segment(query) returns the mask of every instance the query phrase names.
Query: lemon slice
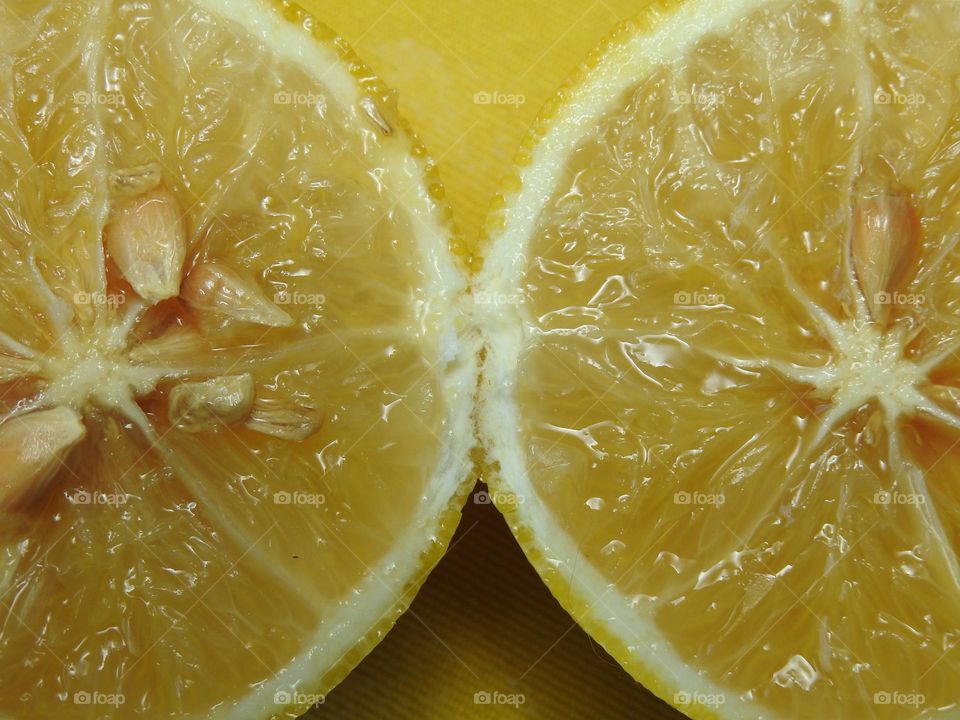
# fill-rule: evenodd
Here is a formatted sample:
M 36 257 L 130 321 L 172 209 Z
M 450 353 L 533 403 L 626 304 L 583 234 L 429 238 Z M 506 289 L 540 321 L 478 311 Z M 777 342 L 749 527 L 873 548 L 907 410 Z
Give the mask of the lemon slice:
M 960 484 L 960 358 L 957 320 L 960 220 L 960 58 L 953 47 L 960 28 L 960 6 L 952 2 L 715 2 L 659 3 L 615 35 L 560 94 L 523 150 L 489 223 L 490 246 L 474 295 L 487 344 L 479 417 L 499 503 L 532 561 L 563 604 L 638 679 L 693 718 L 960 717 L 956 680 L 960 671 Z
M 322 697 L 385 634 L 440 555 L 459 518 L 469 472 L 476 349 L 457 312 L 466 277 L 448 249 L 452 232 L 428 156 L 397 116 L 391 97 L 339 39 L 292 3 L 243 0 L 18 3 L 0 4 L 0 461 L 0 718 L 293 718 Z

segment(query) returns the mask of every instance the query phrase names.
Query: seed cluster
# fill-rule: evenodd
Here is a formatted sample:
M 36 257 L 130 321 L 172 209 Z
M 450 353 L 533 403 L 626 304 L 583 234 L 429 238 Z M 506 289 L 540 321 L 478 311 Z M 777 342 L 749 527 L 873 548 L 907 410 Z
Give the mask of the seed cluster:
M 47 287 L 38 269 L 35 274 L 48 299 L 48 315 L 58 319 L 58 354 L 48 358 L 0 332 L 0 380 L 39 379 L 41 391 L 0 423 L 0 458 L 6 469 L 0 484 L 0 510 L 22 509 L 44 493 L 87 434 L 83 413 L 91 404 L 121 412 L 151 440 L 156 441 L 156 431 L 134 398 L 153 392 L 161 380 L 176 380 L 167 397 L 169 423 L 186 432 L 200 432 L 236 424 L 285 440 L 302 441 L 318 431 L 323 419 L 319 411 L 290 398 L 262 397 L 250 372 L 186 380 L 188 372 L 162 366 L 166 357 L 202 354 L 207 347 L 199 332 L 176 324 L 154 339 L 131 344 L 132 331 L 147 310 L 174 297 L 197 312 L 219 315 L 232 321 L 276 328 L 293 326 L 295 320 L 268 297 L 250 272 L 218 262 L 200 262 L 185 273 L 188 244 L 183 212 L 174 194 L 164 184 L 160 165 L 152 164 L 115 171 L 110 178 L 111 209 L 103 234 L 105 251 L 135 294 L 105 338 L 78 338 L 69 307 Z

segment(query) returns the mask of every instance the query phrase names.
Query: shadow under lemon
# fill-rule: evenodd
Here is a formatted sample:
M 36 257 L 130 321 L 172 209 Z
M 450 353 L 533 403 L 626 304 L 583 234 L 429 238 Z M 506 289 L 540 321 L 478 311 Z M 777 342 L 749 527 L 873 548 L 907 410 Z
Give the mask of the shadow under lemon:
M 548 720 L 588 717 L 598 720 L 681 720 L 685 717 L 636 684 L 604 650 L 578 627 L 549 592 L 523 554 L 499 512 L 487 500 L 484 486 L 479 484 L 465 507 L 463 518 L 448 551 L 423 586 L 411 606 L 385 638 L 319 706 L 305 716 L 305 720 L 451 720 L 463 718 L 530 718 Z

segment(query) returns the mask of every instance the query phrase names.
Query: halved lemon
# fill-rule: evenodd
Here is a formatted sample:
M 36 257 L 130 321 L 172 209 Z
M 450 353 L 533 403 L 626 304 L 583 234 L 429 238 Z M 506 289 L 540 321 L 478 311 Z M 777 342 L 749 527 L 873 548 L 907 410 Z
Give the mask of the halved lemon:
M 317 702 L 383 636 L 439 557 L 456 524 L 469 481 L 476 352 L 456 310 L 466 280 L 449 248 L 451 230 L 428 156 L 397 116 L 390 96 L 339 39 L 291 2 L 191 0 L 92 3 L 63 1 L 0 4 L 0 461 L 0 718 L 291 718 Z
M 934 1 L 692 1 L 659 3 L 615 35 L 560 94 L 523 150 L 490 222 L 490 244 L 474 296 L 487 344 L 479 417 L 497 499 L 530 558 L 559 599 L 635 677 L 693 718 L 960 718 L 960 569 L 960 326 L 957 322 L 960 281 L 960 4 Z

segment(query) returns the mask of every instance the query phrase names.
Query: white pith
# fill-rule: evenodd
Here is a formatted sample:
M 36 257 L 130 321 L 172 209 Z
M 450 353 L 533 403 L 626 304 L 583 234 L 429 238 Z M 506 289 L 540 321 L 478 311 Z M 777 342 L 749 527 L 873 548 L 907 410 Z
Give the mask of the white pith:
M 126 352 L 132 340 L 132 328 L 123 316 L 118 316 L 113 324 L 99 326 L 95 335 L 81 337 L 68 326 L 61 327 L 56 348 L 41 359 L 38 376 L 44 384 L 33 404 L 41 407 L 63 405 L 82 413 L 94 406 L 128 415 L 134 399 L 153 392 L 162 379 L 182 376 L 183 370 L 132 363 Z M 53 308 L 47 308 L 48 316 L 55 317 Z M 139 309 L 142 304 L 136 303 L 133 307 Z M 30 356 L 37 354 L 31 350 Z

